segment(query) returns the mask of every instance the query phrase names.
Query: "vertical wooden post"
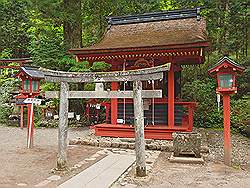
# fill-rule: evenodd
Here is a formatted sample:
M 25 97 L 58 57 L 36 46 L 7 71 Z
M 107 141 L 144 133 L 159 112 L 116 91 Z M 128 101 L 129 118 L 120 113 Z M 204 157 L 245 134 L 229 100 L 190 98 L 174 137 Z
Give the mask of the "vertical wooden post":
M 193 126 L 193 122 L 194 108 L 193 106 L 188 106 L 188 130 L 191 131 L 192 131 Z
M 86 108 L 87 118 L 88 122 L 90 119 L 90 106 L 89 105 L 91 104 L 87 104 Z
M 223 104 L 224 122 L 224 163 L 229 166 L 231 166 L 231 145 L 230 128 L 230 95 L 228 94 L 224 94 L 223 97 Z
M 135 136 L 135 142 L 136 162 L 136 175 L 141 177 L 146 176 L 146 170 L 145 153 L 145 149 L 144 130 L 144 117 L 143 110 L 142 91 L 142 82 L 140 81 L 134 81 L 133 86 L 133 91 L 134 111 L 134 116 Z
M 67 140 L 68 122 L 68 96 L 69 86 L 67 82 L 61 82 L 60 95 L 60 100 L 59 119 L 58 140 L 58 148 L 57 167 L 59 169 L 65 169 L 67 164 L 67 154 L 66 156 Z
M 24 119 L 23 121 L 24 110 L 24 106 L 22 105 L 20 105 L 20 128 L 23 129 L 23 124 L 24 122 L 23 123 Z
M 174 68 L 173 63 L 171 63 L 171 67 L 169 72 L 168 73 L 168 122 L 169 128 L 174 128 Z
M 108 118 L 110 110 L 110 105 L 106 105 L 106 112 L 105 110 L 106 120 L 105 118 L 106 123 L 108 123 L 109 117 Z
M 34 107 L 33 102 L 32 104 L 28 104 L 28 120 L 27 131 L 28 129 L 27 138 L 27 148 L 32 148 L 33 146 L 33 142 L 34 126 Z
M 112 98 L 111 101 L 111 124 L 117 124 L 118 110 L 118 99 L 114 98 Z M 111 85 L 111 90 L 118 90 L 118 83 L 116 82 L 112 82 Z

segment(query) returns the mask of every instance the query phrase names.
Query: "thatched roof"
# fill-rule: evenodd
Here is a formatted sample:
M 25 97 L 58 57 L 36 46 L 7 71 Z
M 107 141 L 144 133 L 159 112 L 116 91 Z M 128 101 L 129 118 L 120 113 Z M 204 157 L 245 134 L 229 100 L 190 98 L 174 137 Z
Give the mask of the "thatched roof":
M 155 13 L 146 14 L 134 16 L 115 17 L 109 18 L 109 26 L 101 41 L 98 43 L 90 47 L 79 49 L 75 49 L 69 50 L 74 54 L 84 54 L 89 52 L 98 51 L 115 50 L 113 49 L 140 48 L 169 47 L 176 46 L 173 48 L 181 48 L 186 45 L 194 44 L 195 47 L 202 47 L 202 43 L 207 42 L 206 29 L 206 25 L 205 20 L 198 15 L 196 9 L 190 9 L 192 10 L 173 11 L 169 12 Z
M 100 43 L 99 43 L 89 48 L 92 49 L 121 48 L 136 47 L 145 47 L 162 46 L 184 44 L 188 44 L 193 43 L 202 42 L 206 41 L 205 28 L 205 24 L 204 20 L 197 21 L 196 18 L 187 18 L 189 19 L 175 20 L 170 20 L 153 22 L 130 24 L 120 25 L 116 25 L 112 26 L 106 33 Z

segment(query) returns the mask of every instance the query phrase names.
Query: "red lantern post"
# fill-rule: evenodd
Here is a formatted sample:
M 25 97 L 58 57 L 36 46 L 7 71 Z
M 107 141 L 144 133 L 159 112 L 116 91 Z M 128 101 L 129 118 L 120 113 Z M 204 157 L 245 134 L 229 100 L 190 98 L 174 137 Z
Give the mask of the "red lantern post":
M 208 71 L 211 76 L 216 77 L 217 77 L 218 85 L 216 92 L 222 95 L 223 97 L 223 106 L 224 112 L 223 110 L 224 122 L 224 163 L 229 166 L 231 166 L 231 153 L 232 147 L 231 147 L 230 126 L 230 95 L 236 93 L 237 93 L 236 80 L 236 74 L 244 71 L 244 68 L 239 65 L 227 57 L 224 57 L 213 67 Z
M 21 67 L 19 72 L 15 75 L 21 80 L 22 84 L 22 88 L 19 92 L 20 94 L 16 97 L 17 101 L 17 104 L 21 106 L 21 110 L 20 127 L 23 128 L 23 106 L 27 106 L 28 110 L 28 114 L 27 129 L 28 130 L 27 137 L 27 145 L 28 149 L 33 147 L 33 143 L 34 123 L 34 104 L 38 104 L 42 101 L 33 98 L 40 95 L 40 81 L 44 76 L 40 74 L 37 73 L 34 68 L 30 67 Z

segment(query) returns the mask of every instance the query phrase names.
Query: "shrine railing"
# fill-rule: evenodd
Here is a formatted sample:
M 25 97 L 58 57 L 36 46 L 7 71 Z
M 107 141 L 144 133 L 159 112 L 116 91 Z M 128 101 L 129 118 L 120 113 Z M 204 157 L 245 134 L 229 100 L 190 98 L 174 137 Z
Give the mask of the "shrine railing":
M 168 110 L 168 103 L 167 99 L 155 99 L 152 103 L 152 99 L 147 99 L 148 103 L 148 107 L 147 105 L 145 105 L 144 110 L 144 118 L 145 126 L 166 126 L 167 128 L 168 122 L 168 114 L 167 116 Z M 198 103 L 194 102 L 189 102 L 175 101 L 175 124 L 174 129 L 184 129 L 190 131 L 192 131 L 193 123 L 193 117 L 194 111 Z M 123 124 L 128 125 L 133 124 L 134 117 L 133 110 L 133 101 L 129 99 L 126 99 L 124 104 L 124 101 L 118 101 L 118 119 L 117 124 Z M 100 105 L 106 107 L 106 123 L 110 123 L 111 110 L 110 103 L 111 102 L 104 102 Z M 124 112 L 125 109 L 125 114 Z

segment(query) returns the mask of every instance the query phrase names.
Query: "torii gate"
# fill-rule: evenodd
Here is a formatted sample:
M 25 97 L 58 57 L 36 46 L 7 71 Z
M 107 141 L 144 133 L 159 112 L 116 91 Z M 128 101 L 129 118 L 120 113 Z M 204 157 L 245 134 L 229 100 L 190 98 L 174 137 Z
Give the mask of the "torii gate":
M 144 124 L 143 103 L 142 98 L 162 98 L 162 90 L 142 90 L 142 81 L 163 79 L 163 71 L 170 71 L 170 63 L 166 64 L 161 66 L 155 67 L 136 70 L 124 71 L 85 73 L 76 73 L 57 71 L 50 70 L 41 68 L 36 71 L 41 71 L 44 75 L 46 81 L 55 82 L 60 82 L 60 93 L 57 91 L 50 91 L 45 94 L 46 98 L 56 98 L 60 95 L 59 117 L 58 151 L 57 168 L 62 169 L 66 167 L 67 161 L 66 149 L 67 145 L 68 114 L 68 99 L 71 98 L 133 98 L 134 104 L 134 113 L 135 121 L 134 119 L 135 131 L 135 141 L 136 163 L 136 176 L 146 176 L 145 148 L 144 131 Z M 69 91 L 69 83 L 92 82 L 92 83 L 113 82 L 119 82 L 122 81 L 133 81 L 133 91 Z

